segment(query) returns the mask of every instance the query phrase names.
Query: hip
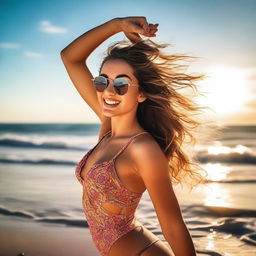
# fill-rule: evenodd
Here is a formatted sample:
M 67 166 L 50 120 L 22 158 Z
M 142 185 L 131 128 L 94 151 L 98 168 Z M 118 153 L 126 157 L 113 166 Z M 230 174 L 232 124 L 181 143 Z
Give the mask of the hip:
M 118 255 L 127 256 L 144 256 L 149 255 L 147 256 L 154 255 L 161 255 L 165 256 L 170 255 L 170 256 L 174 255 L 169 247 L 168 247 L 153 233 L 144 226 L 136 219 L 134 223 L 134 228 L 114 242 L 109 251 L 108 256 L 120 256 Z

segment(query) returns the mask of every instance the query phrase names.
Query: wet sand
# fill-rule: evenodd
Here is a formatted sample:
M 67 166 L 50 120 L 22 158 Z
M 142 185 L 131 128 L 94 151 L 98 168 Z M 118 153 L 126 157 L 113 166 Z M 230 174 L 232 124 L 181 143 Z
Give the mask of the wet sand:
M 76 256 L 94 256 L 98 255 L 96 249 L 93 244 L 90 236 L 88 228 L 79 228 L 50 223 L 43 223 L 35 222 L 32 220 L 10 216 L 0 216 L 0 239 L 1 243 L 0 248 L 0 256 L 16 256 L 23 252 L 25 256 L 65 256 L 69 255 Z

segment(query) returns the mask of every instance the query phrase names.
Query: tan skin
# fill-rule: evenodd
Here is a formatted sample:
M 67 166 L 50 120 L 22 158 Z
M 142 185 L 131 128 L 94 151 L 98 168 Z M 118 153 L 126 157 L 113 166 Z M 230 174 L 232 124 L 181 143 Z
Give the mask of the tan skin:
M 127 17 L 113 19 L 83 34 L 62 50 L 61 55 L 63 62 L 72 81 L 80 95 L 96 114 L 99 118 L 101 122 L 101 127 L 99 135 L 99 140 L 106 133 L 111 130 L 110 135 L 107 135 L 90 156 L 81 173 L 83 178 L 92 165 L 110 160 L 129 140 L 134 135 L 144 131 L 137 121 L 136 112 L 138 105 L 146 99 L 143 94 L 139 92 L 138 82 L 137 78 L 133 75 L 133 69 L 129 64 L 122 60 L 113 60 L 105 62 L 100 73 L 107 75 L 110 81 L 109 86 L 102 92 L 96 92 L 91 80 L 93 77 L 85 63 L 87 58 L 94 49 L 109 37 L 119 32 L 124 32 L 127 37 L 132 41 L 141 40 L 140 35 L 150 37 L 154 37 L 157 30 L 157 24 L 148 24 L 145 17 Z M 132 191 L 137 192 L 143 192 L 147 189 L 153 203 L 164 237 L 171 247 L 169 248 L 160 240 L 145 250 L 141 255 L 144 256 L 165 256 L 169 255 L 182 256 L 192 256 L 196 255 L 194 246 L 190 235 L 183 220 L 177 199 L 169 181 L 168 170 L 168 162 L 160 147 L 150 134 L 145 133 L 133 139 L 133 141 L 116 160 L 115 164 L 118 176 L 125 186 Z M 138 227 L 123 236 L 114 243 L 111 248 L 108 256 L 131 256 L 135 255 L 158 237 L 144 227 Z M 125 74 L 129 76 L 128 81 L 135 85 L 129 87 L 128 92 L 124 95 L 119 95 L 115 93 L 112 80 L 121 74 Z M 104 98 L 120 101 L 120 103 L 117 107 L 111 108 L 105 105 Z M 111 204 L 107 209 L 112 212 L 119 211 Z

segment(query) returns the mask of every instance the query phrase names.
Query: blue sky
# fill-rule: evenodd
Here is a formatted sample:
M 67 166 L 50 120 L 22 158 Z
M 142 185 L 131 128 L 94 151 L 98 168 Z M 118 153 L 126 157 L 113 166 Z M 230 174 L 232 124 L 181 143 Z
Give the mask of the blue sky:
M 220 76 L 216 81 L 220 81 L 221 77 L 230 77 L 228 84 L 220 82 L 214 89 L 207 82 L 206 85 L 214 91 L 215 99 L 224 92 L 228 95 L 224 103 L 238 106 L 228 111 L 217 110 L 217 119 L 226 124 L 241 124 L 256 123 L 255 117 L 256 103 L 256 90 L 255 86 L 256 74 L 256 35 L 255 30 L 256 18 L 255 14 L 256 6 L 256 0 L 215 0 L 180 1 L 176 0 L 140 1 L 76 1 L 54 0 L 50 1 L 24 0 L 0 0 L 0 27 L 1 31 L 0 44 L 0 122 L 99 122 L 96 116 L 85 103 L 73 86 L 60 59 L 60 51 L 72 41 L 86 31 L 115 17 L 136 16 L 145 16 L 149 23 L 159 23 L 159 30 L 157 36 L 153 40 L 157 42 L 164 42 L 173 45 L 169 48 L 172 53 L 184 53 L 200 57 L 191 64 L 190 71 L 201 72 L 207 72 L 215 67 L 215 75 Z M 103 53 L 107 46 L 113 42 L 125 38 L 122 32 L 108 39 L 90 56 L 88 64 L 93 74 L 97 74 L 98 67 Z M 241 103 L 233 92 L 238 91 L 245 88 L 245 98 Z M 209 98 L 209 102 L 213 102 L 212 107 L 216 107 L 214 100 Z M 229 90 L 223 91 L 224 86 Z M 238 79 L 241 83 L 237 84 Z

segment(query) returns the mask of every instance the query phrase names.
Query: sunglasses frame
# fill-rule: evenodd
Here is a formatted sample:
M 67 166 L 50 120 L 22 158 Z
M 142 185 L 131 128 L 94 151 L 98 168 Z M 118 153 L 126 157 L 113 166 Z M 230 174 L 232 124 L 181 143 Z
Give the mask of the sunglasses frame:
M 129 86 L 140 86 L 137 84 L 133 84 L 128 81 L 124 78 L 121 77 L 113 79 L 107 78 L 104 76 L 101 75 L 97 76 L 91 79 L 94 85 L 95 85 L 94 82 L 94 81 L 97 77 L 101 77 L 105 79 L 107 81 L 107 85 L 106 86 L 102 92 L 104 92 L 104 90 L 108 87 L 110 83 L 109 81 L 110 79 L 113 83 L 113 86 L 115 91 L 118 95 L 122 95 L 121 96 L 126 94 L 128 92 Z M 114 83 L 116 79 L 124 79 L 127 83 L 128 87 L 127 91 L 123 94 L 119 94 L 117 90 L 118 88 L 118 86 L 115 86 Z

